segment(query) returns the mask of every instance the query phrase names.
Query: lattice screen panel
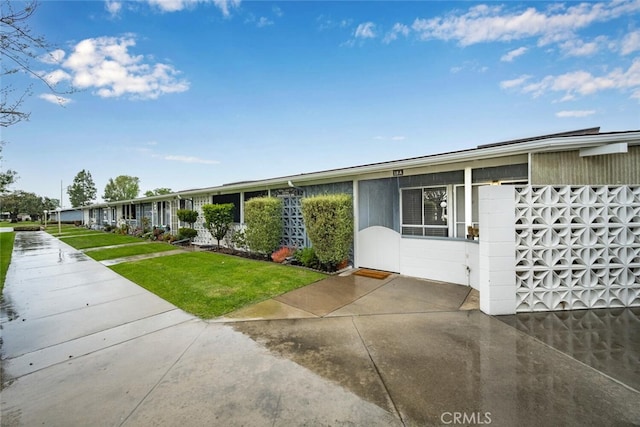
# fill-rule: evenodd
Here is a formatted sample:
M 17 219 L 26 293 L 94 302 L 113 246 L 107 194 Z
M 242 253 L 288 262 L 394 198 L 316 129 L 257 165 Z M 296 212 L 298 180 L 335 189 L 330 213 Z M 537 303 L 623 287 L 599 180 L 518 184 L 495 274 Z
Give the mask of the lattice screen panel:
M 546 311 L 594 308 L 640 306 L 640 187 L 617 186 L 551 187 L 529 187 L 519 188 L 516 194 L 516 262 L 517 311 Z
M 199 213 L 196 223 L 194 225 L 194 229 L 198 230 L 198 234 L 193 240 L 194 243 L 202 245 L 212 245 L 217 243 L 212 237 L 210 233 L 206 229 L 204 225 L 204 218 L 203 213 L 202 206 L 206 204 L 211 203 L 211 196 L 197 196 L 193 198 L 193 209 Z
M 302 197 L 302 192 L 292 189 L 290 190 L 279 190 L 276 194 L 283 202 L 283 227 L 282 246 L 300 248 L 305 247 L 307 238 L 302 213 L 301 203 Z

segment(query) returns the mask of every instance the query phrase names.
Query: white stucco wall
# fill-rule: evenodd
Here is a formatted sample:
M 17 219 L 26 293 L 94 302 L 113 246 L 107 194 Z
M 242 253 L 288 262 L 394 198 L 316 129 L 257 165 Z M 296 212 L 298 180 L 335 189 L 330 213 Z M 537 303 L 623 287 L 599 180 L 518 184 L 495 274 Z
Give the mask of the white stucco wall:
M 401 238 L 400 243 L 400 272 L 405 275 L 458 284 L 471 286 L 477 289 L 479 281 L 478 243 L 470 241 L 446 239 L 435 239 Z
M 360 231 L 358 235 L 356 266 L 396 272 L 409 276 L 470 286 L 478 289 L 479 277 L 479 246 L 477 242 L 450 239 L 404 238 L 397 232 L 388 228 L 377 226 L 373 226 Z

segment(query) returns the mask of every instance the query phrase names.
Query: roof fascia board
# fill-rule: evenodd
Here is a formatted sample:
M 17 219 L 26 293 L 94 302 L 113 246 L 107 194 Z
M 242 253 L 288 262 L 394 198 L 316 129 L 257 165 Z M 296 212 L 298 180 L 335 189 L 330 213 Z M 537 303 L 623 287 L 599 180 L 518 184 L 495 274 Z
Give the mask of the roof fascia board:
M 558 137 L 511 144 L 472 149 L 402 160 L 392 161 L 367 165 L 294 175 L 269 179 L 176 192 L 169 195 L 153 196 L 118 202 L 123 204 L 130 203 L 143 203 L 147 201 L 157 201 L 197 195 L 212 195 L 223 191 L 226 193 L 243 191 L 264 190 L 287 187 L 287 182 L 291 181 L 298 185 L 302 185 L 307 182 L 316 182 L 320 180 L 330 180 L 338 178 L 345 180 L 356 179 L 362 175 L 383 172 L 398 169 L 446 164 L 522 154 L 553 151 L 567 151 L 625 142 L 630 145 L 640 145 L 640 130 L 630 132 Z

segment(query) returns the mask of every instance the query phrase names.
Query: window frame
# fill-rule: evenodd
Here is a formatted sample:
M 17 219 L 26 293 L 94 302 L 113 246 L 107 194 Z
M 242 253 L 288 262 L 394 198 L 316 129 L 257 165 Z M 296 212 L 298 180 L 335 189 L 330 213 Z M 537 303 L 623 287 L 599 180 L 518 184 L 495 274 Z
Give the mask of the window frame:
M 400 188 L 400 233 L 402 237 L 435 238 L 451 239 L 451 226 L 452 222 L 451 213 L 453 208 L 451 204 L 452 185 L 446 184 L 444 185 L 435 185 L 408 187 Z M 445 200 L 447 204 L 444 213 L 446 224 L 442 225 L 428 224 L 425 223 L 425 206 L 424 199 L 425 191 L 431 189 L 444 189 L 445 193 Z M 404 191 L 421 190 L 421 224 L 404 224 Z M 427 230 L 444 230 L 445 234 L 444 236 L 441 235 L 427 234 Z M 417 229 L 421 230 L 421 234 L 409 234 L 405 233 L 405 229 Z

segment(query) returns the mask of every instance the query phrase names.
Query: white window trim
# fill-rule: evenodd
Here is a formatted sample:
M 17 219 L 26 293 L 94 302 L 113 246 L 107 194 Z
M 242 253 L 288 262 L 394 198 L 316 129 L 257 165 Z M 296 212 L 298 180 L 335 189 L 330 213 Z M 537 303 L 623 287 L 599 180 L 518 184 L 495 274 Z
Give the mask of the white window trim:
M 423 238 L 451 239 L 455 231 L 455 225 L 451 222 L 452 202 L 451 197 L 453 185 L 449 184 L 444 184 L 442 185 L 416 186 L 399 188 L 400 195 L 399 199 L 400 215 L 400 231 L 401 237 Z M 402 192 L 406 190 L 418 190 L 433 189 L 435 188 L 445 188 L 446 194 L 447 205 L 446 209 L 447 223 L 446 225 L 425 225 L 424 210 L 424 199 L 421 211 L 422 218 L 421 221 L 422 225 L 408 224 L 403 224 L 403 196 Z M 430 236 L 424 235 L 424 229 L 446 229 L 448 234 L 446 237 L 440 236 Z M 421 228 L 423 231 L 423 236 L 408 235 L 403 234 L 403 228 Z

